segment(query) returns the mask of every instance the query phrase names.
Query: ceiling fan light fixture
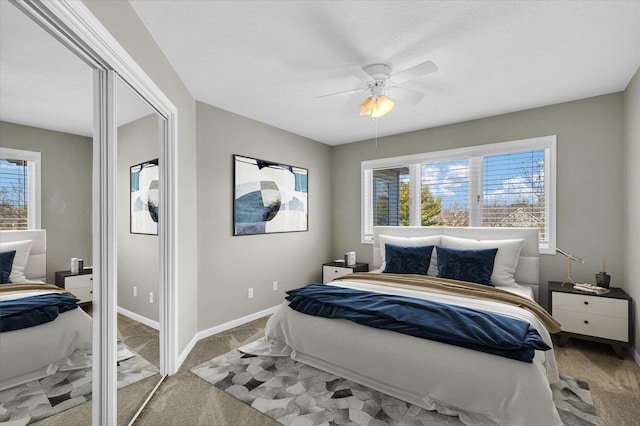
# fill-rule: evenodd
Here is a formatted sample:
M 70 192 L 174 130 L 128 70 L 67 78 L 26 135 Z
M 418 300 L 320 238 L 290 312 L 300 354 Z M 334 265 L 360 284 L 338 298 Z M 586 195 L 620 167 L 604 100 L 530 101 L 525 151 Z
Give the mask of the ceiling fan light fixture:
M 381 95 L 375 102 L 373 108 L 370 114 L 372 118 L 376 118 L 381 117 L 385 115 L 393 109 L 395 105 L 393 101 L 384 95 Z
M 362 103 L 359 107 L 360 115 L 365 115 L 370 116 L 372 113 L 375 103 L 372 97 L 367 97 Z

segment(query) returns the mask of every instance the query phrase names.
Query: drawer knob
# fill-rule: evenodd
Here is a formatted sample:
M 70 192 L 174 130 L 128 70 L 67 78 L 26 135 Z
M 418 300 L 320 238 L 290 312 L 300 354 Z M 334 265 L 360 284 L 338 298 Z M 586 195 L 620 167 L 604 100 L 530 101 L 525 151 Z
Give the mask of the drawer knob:
M 584 320 L 584 321 L 585 324 L 589 324 L 589 321 L 588 320 Z
M 587 305 L 590 303 L 588 301 L 584 301 L 584 304 Z

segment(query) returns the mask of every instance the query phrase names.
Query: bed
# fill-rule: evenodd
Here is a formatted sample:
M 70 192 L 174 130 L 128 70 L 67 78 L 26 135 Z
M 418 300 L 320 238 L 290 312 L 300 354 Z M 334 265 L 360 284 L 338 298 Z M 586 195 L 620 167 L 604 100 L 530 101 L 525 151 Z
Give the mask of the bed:
M 71 354 L 74 350 L 91 346 L 92 338 L 92 320 L 83 310 L 77 308 L 59 314 L 53 321 L 30 327 L 0 333 L 0 391 L 34 380 L 48 376 L 63 367 L 59 361 Z M 62 290 L 54 286 L 45 284 L 46 278 L 46 230 L 29 230 L 13 231 L 1 230 L 0 235 L 0 252 L 16 251 L 13 259 L 10 284 L 0 284 L 0 303 L 36 295 L 57 294 Z
M 444 414 L 456 415 L 467 425 L 521 425 L 542 424 L 550 426 L 563 424 L 552 401 L 550 385 L 559 379 L 548 326 L 555 333 L 559 328 L 558 324 L 550 326 L 533 311 L 543 309 L 532 300 L 537 296 L 538 274 L 538 231 L 533 229 L 497 228 L 380 227 L 374 230 L 374 272 L 342 277 L 328 284 L 337 288 L 403 296 L 439 303 L 493 313 L 527 322 L 551 349 L 532 351 L 531 363 L 383 329 L 365 326 L 350 320 L 309 315 L 292 309 L 286 301 L 268 321 L 265 340 L 272 355 L 288 355 L 297 360 L 380 391 L 429 410 L 436 410 Z M 496 253 L 493 271 L 504 272 L 499 264 L 506 254 L 515 256 L 507 247 L 519 245 L 508 285 L 488 290 L 486 285 L 461 283 L 462 293 L 432 292 L 407 286 L 392 286 L 393 281 L 413 280 L 412 275 L 383 274 L 385 258 L 383 252 L 388 244 L 406 247 L 423 246 L 426 240 L 437 246 Z M 468 297 L 467 291 L 497 293 L 506 300 L 516 299 L 515 303 L 485 299 L 474 294 Z M 451 281 L 429 276 L 415 278 L 424 281 Z

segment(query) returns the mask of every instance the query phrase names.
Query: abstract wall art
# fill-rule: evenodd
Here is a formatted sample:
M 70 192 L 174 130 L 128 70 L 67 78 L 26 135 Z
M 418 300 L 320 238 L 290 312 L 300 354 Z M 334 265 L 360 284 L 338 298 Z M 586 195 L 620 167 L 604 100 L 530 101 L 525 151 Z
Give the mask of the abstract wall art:
M 234 235 L 244 235 L 289 232 L 308 231 L 308 170 L 302 168 L 238 155 L 234 155 Z
M 158 235 L 158 216 L 159 194 L 159 174 L 158 159 L 149 161 L 130 167 L 130 232 L 136 234 Z

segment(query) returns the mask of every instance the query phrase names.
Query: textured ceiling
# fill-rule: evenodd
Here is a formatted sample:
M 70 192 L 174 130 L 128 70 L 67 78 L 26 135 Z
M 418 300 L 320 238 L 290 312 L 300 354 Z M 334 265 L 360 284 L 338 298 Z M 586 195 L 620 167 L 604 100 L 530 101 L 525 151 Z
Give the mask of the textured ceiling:
M 347 64 L 367 65 L 387 62 L 394 73 L 431 59 L 440 70 L 404 85 L 426 95 L 415 107 L 397 100 L 395 110 L 376 122 L 379 137 L 624 90 L 640 63 L 640 1 L 471 1 L 144 1 L 132 0 L 131 4 L 194 96 L 198 100 L 331 145 L 372 138 L 376 133 L 376 123 L 358 115 L 357 108 L 365 94 L 317 99 L 319 95 L 355 89 L 363 85 L 340 67 Z M 0 4 L 0 120 L 86 135 L 92 133 L 92 71 L 4 0 Z M 131 107 L 118 122 L 125 123 L 141 114 L 140 102 L 120 92 L 120 105 Z
M 362 94 L 320 99 L 316 96 L 362 87 L 358 80 L 340 68 L 346 64 L 370 65 L 376 63 L 389 63 L 394 73 L 428 60 L 437 64 L 439 71 L 404 85 L 427 95 L 415 107 L 398 101 L 393 111 L 378 121 L 378 135 L 382 136 L 458 122 L 624 90 L 640 63 L 640 2 L 590 1 L 297 1 L 153 1 L 131 0 L 131 4 L 196 99 L 265 123 L 332 145 L 373 138 L 376 126 L 370 118 L 358 116 L 357 106 L 366 96 Z
M 90 137 L 93 133 L 93 73 L 91 68 L 6 0 L 0 0 L 0 120 L 13 123 L 80 135 Z M 119 126 L 152 113 L 152 109 L 124 84 L 118 83 L 117 88 L 118 115 L 117 120 Z

